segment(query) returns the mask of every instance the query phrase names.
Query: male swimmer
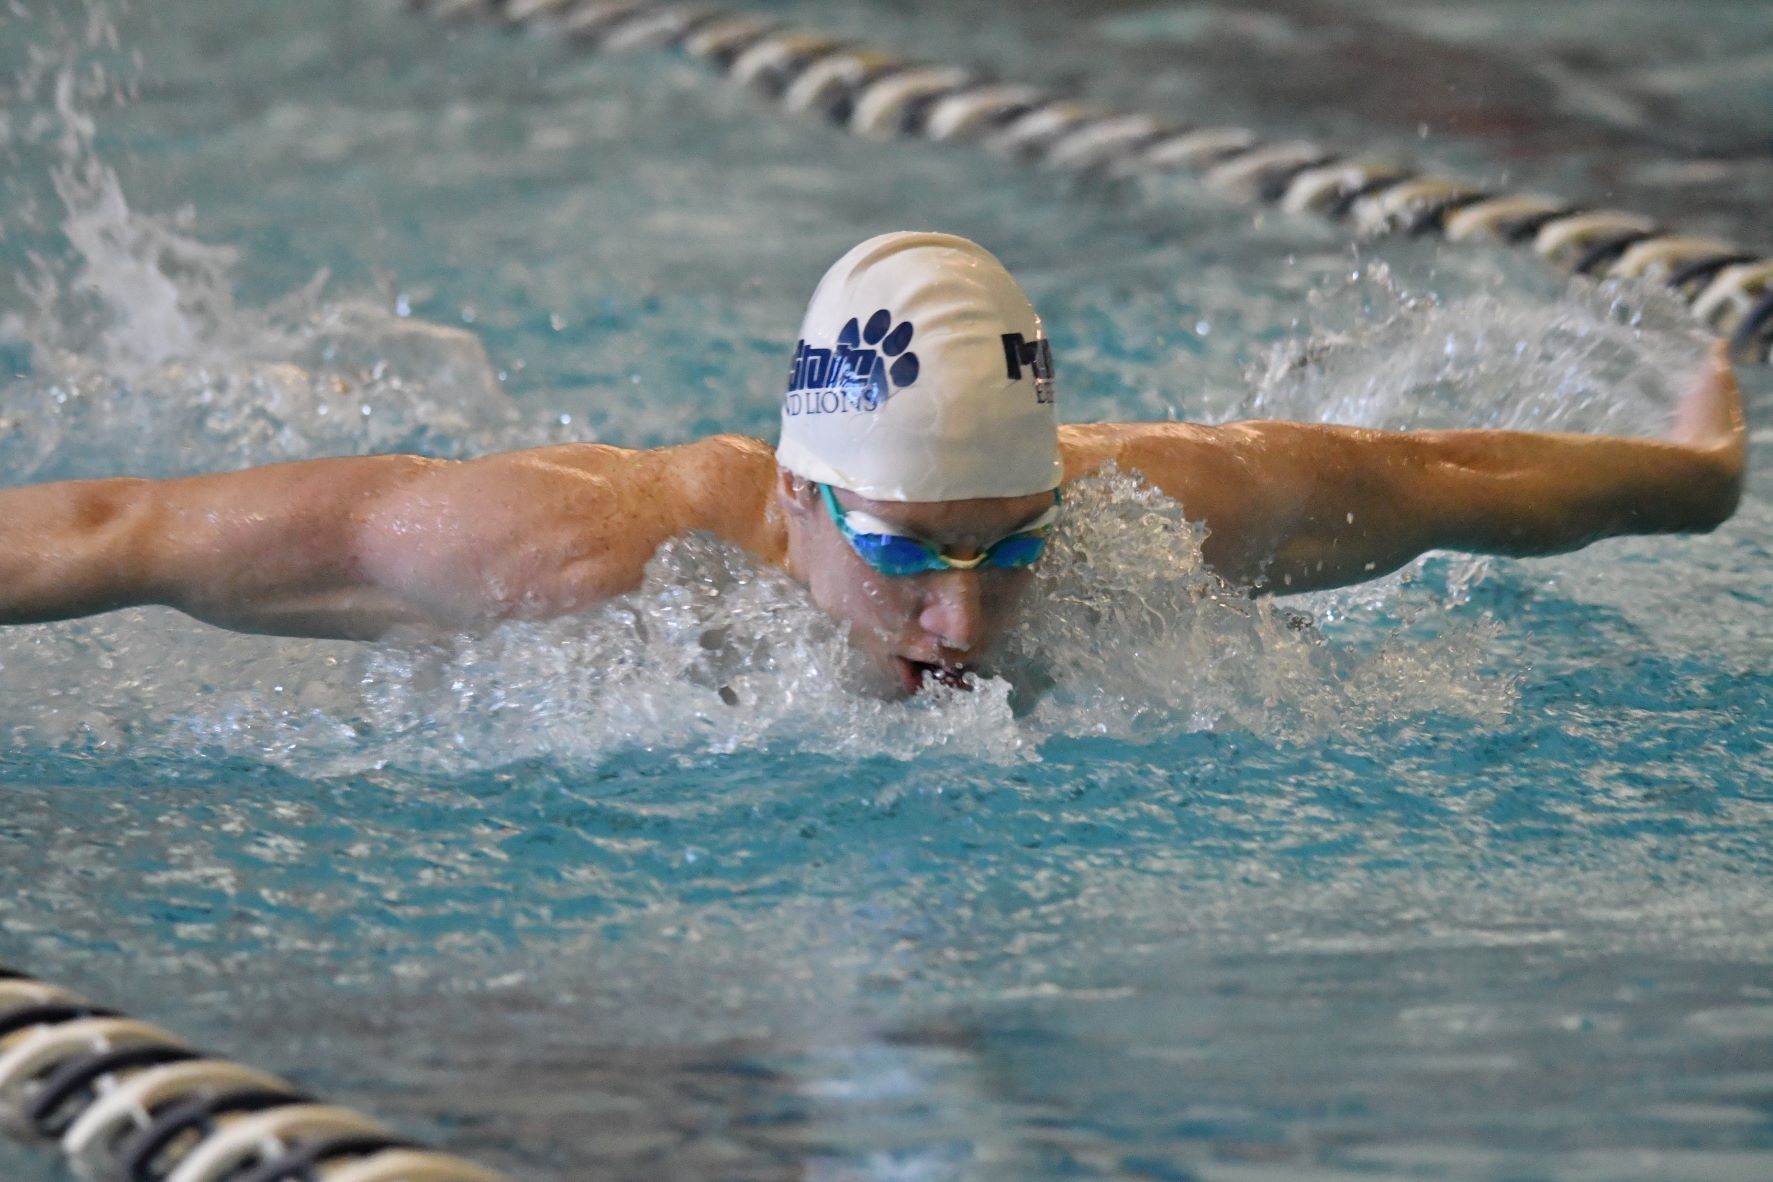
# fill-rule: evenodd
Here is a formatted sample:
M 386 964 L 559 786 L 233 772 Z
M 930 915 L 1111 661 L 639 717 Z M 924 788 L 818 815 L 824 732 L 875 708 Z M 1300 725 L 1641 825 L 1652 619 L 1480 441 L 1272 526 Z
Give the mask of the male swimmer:
M 1050 351 L 1039 319 L 1021 289 L 994 256 L 968 240 L 934 233 L 891 233 L 861 243 L 832 266 L 813 294 L 794 355 L 778 447 L 730 434 L 648 452 L 578 443 L 454 462 L 399 455 L 325 459 L 179 479 L 76 481 L 0 490 L 0 624 L 28 624 L 156 603 L 241 632 L 371 639 L 398 627 L 471 628 L 498 620 L 557 617 L 634 589 L 659 545 L 685 531 L 705 530 L 790 573 L 820 607 L 849 624 L 851 641 L 908 694 L 930 678 L 957 683 L 1012 620 L 1063 504 L 1063 485 L 1112 463 L 1154 484 L 1207 529 L 1203 556 L 1225 580 L 1255 592 L 1299 592 L 1376 578 L 1432 548 L 1521 556 L 1560 553 L 1612 535 L 1708 531 L 1732 515 L 1742 488 L 1746 436 L 1734 376 L 1720 352 L 1679 407 L 1667 440 L 1477 430 L 1400 432 L 1285 422 L 1057 425 Z

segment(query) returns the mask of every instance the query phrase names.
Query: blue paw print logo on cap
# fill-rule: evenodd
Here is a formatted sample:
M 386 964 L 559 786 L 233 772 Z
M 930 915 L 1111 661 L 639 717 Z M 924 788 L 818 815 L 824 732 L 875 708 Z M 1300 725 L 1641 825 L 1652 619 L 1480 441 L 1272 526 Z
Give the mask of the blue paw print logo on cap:
M 868 375 L 874 396 L 882 402 L 894 391 L 912 385 L 919 375 L 920 363 L 916 353 L 908 351 L 914 335 L 914 327 L 908 320 L 893 326 L 891 312 L 883 308 L 873 313 L 864 326 L 855 318 L 850 319 L 839 334 L 837 345 L 859 355 L 865 347 L 870 353 L 878 349 L 878 360 L 870 367 Z
M 915 328 L 909 320 L 894 325 L 890 309 L 875 310 L 864 325 L 856 316 L 847 321 L 830 349 L 799 340 L 793 358 L 783 407 L 784 415 L 869 413 L 878 409 L 897 391 L 916 383 L 920 370 L 919 356 L 910 350 Z

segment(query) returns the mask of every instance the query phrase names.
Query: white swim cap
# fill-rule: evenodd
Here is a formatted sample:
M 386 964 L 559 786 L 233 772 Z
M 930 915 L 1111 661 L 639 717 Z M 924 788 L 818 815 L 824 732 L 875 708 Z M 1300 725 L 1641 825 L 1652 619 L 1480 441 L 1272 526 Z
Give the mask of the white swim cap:
M 967 239 L 944 234 L 897 232 L 866 240 L 839 259 L 822 278 L 808 305 L 783 402 L 778 463 L 800 476 L 882 501 L 934 501 L 1031 495 L 1058 487 L 1061 479 L 1051 355 L 1041 322 L 1020 287 L 993 255 Z

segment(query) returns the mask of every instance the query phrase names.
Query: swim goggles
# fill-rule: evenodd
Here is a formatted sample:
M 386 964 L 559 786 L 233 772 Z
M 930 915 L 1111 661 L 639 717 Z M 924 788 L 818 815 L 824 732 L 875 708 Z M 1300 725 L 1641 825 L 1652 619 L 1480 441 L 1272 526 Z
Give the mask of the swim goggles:
M 858 555 L 874 570 L 890 576 L 910 575 L 948 569 L 971 570 L 983 567 L 993 569 L 1022 569 L 1032 566 L 1041 556 L 1058 518 L 1062 497 L 1055 488 L 1053 506 L 1023 528 L 986 546 L 975 558 L 953 558 L 922 539 L 892 532 L 893 526 L 859 510 L 845 510 L 838 504 L 831 486 L 823 483 L 816 485 L 835 526 Z

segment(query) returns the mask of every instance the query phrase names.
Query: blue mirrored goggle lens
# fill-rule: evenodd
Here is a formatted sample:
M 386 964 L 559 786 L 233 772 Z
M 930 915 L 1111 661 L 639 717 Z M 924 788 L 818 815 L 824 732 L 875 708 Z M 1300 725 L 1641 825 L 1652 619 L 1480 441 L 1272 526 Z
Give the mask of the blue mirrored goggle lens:
M 850 540 L 857 553 L 873 568 L 887 575 L 906 575 L 941 569 L 947 565 L 937 553 L 924 543 L 916 539 L 902 536 L 858 533 L 850 535 Z
M 952 565 L 941 555 L 921 540 L 897 535 L 853 534 L 850 539 L 858 554 L 876 570 L 888 575 L 907 575 L 947 569 Z M 1043 555 L 1048 537 L 1043 533 L 1017 535 L 1000 540 L 987 550 L 983 566 L 996 569 L 1019 569 L 1031 566 Z
M 1033 565 L 1042 556 L 1049 536 L 1043 532 L 1038 534 L 1022 534 L 1003 539 L 988 549 L 985 565 L 1001 569 L 1018 569 Z
M 847 514 L 838 504 L 831 486 L 820 484 L 819 490 L 830 517 L 859 556 L 877 571 L 889 575 L 909 575 L 955 568 L 956 564 L 921 539 L 902 535 L 859 532 L 850 527 Z M 997 569 L 1019 569 L 1034 565 L 1044 551 L 1052 526 L 1047 526 L 1001 539 L 987 549 L 979 566 Z M 1055 504 L 1059 503 L 1059 494 L 1055 492 Z M 963 569 L 976 565 L 968 562 Z

